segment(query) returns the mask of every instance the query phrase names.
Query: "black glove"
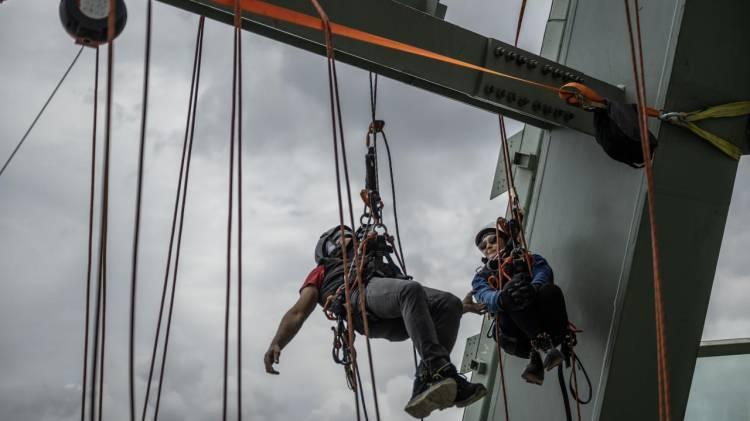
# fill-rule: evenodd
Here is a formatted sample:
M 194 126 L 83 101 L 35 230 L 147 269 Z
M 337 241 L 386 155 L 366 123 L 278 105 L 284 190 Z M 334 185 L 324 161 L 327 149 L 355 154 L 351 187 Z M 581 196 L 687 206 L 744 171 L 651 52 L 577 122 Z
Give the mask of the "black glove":
M 502 298 L 502 304 L 504 308 L 511 311 L 522 310 L 529 306 L 535 298 L 537 290 L 530 282 L 527 274 L 516 274 L 511 281 L 503 287 Z

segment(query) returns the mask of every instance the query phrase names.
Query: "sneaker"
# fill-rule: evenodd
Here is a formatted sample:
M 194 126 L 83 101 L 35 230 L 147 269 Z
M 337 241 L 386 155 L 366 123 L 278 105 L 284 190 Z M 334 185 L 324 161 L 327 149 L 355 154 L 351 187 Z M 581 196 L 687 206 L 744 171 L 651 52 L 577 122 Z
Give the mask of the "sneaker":
M 411 398 L 408 402 L 404 409 L 408 414 L 416 418 L 424 418 L 430 415 L 435 409 L 443 409 L 452 406 L 456 400 L 457 386 L 456 380 L 449 374 L 456 371 L 452 364 L 448 363 L 437 370 L 430 373 L 418 372 L 414 382 L 413 393 Z
M 543 362 L 543 366 L 546 371 L 549 371 L 562 364 L 565 358 L 562 352 L 556 348 L 552 348 L 547 352 Z
M 521 377 L 529 383 L 540 385 L 542 385 L 544 380 L 544 366 L 539 352 L 532 350 L 529 362 L 526 367 Z

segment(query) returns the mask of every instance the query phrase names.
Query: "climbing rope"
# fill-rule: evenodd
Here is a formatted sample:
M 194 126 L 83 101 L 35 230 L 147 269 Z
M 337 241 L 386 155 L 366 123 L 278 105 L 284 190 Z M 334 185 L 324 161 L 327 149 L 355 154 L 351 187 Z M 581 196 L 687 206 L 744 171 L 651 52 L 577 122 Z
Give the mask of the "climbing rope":
M 514 219 L 521 223 L 521 215 L 511 167 L 510 149 L 508 143 L 506 128 L 503 114 L 499 114 L 498 118 L 504 170 L 508 186 L 508 200 L 506 214 L 510 213 Z M 496 314 L 491 328 L 494 327 L 495 340 L 498 354 L 498 362 L 500 373 L 500 380 L 503 398 L 505 420 L 509 421 L 509 408 L 507 396 L 502 349 L 500 345 L 501 332 L 499 323 Z M 514 44 L 517 46 L 523 21 L 526 5 L 526 0 L 523 0 L 520 8 Z M 500 218 L 499 217 L 495 225 L 495 232 L 496 238 L 500 238 Z M 502 283 L 500 279 L 501 270 L 498 266 L 498 288 L 500 288 Z M 509 238 L 515 243 L 515 236 L 512 231 Z M 522 242 L 523 251 L 526 251 L 525 238 Z M 520 230 L 523 239 L 523 225 Z M 529 273 L 532 269 L 529 265 Z M 498 259 L 499 257 L 500 250 L 498 250 Z
M 241 82 L 241 20 L 239 0 L 235 0 L 234 5 L 233 75 L 230 138 L 228 208 L 227 221 L 226 274 L 225 314 L 224 321 L 224 345 L 222 419 L 226 421 L 227 417 L 228 382 L 229 341 L 230 298 L 231 282 L 231 262 L 232 258 L 231 251 L 233 220 L 235 149 L 236 147 L 239 162 L 241 164 L 241 120 L 242 103 Z M 238 200 L 238 253 L 237 257 L 238 271 L 238 353 L 241 351 L 241 324 L 239 320 L 241 313 L 241 298 L 239 294 L 241 290 L 241 255 L 242 251 L 241 236 L 241 202 Z M 241 356 L 238 355 L 238 388 L 241 393 Z M 239 418 L 241 420 L 241 394 L 238 398 Z M 241 169 L 238 167 L 238 178 L 241 178 Z M 238 189 L 241 190 L 241 181 L 238 180 Z M 240 118 L 236 117 L 239 110 Z
M 331 24 L 325 11 L 316 0 L 310 0 L 321 18 L 315 20 L 317 24 L 315 28 L 324 32 L 325 37 L 329 92 L 333 144 L 340 231 L 340 238 L 345 238 L 344 225 L 344 211 L 341 181 L 341 173 L 339 157 L 339 137 L 341 141 L 341 159 L 343 163 L 349 204 L 349 210 L 352 227 L 354 223 L 349 183 L 341 109 L 332 38 Z M 353 314 L 351 303 L 351 271 L 349 265 L 347 247 L 342 247 L 342 256 L 344 271 L 344 304 L 346 312 L 347 330 L 347 339 L 343 345 L 349 347 L 352 368 L 351 375 L 355 378 L 351 385 L 354 392 L 357 421 L 361 419 L 360 401 L 358 394 L 357 379 L 359 375 L 357 368 L 357 357 L 354 345 Z M 354 250 L 358 250 L 357 237 L 353 236 Z
M 242 273 L 243 265 L 242 255 L 243 245 L 243 191 L 242 132 L 243 105 L 242 96 L 243 89 L 242 56 L 241 12 L 238 0 L 236 2 L 234 19 L 235 29 L 235 42 L 237 93 L 237 139 L 237 164 L 238 206 L 237 237 L 237 275 L 238 279 L 237 286 L 237 356 L 237 393 L 238 421 L 242 420 L 242 283 L 243 277 Z
M 152 352 L 141 421 L 145 421 L 155 364 L 162 322 L 173 253 L 175 234 L 177 230 L 177 240 L 170 296 L 161 362 L 154 412 L 154 421 L 158 420 L 163 382 L 165 374 L 166 362 L 174 304 L 182 239 L 183 228 L 193 144 L 202 59 L 204 26 L 205 26 L 205 17 L 201 16 L 198 23 L 190 91 L 181 160 L 171 225 L 171 231 L 157 323 Z M 177 229 L 178 211 L 179 209 L 179 229 Z
M 647 184 L 647 202 L 650 225 L 650 233 L 652 249 L 652 264 L 654 291 L 656 334 L 658 389 L 658 404 L 659 420 L 671 421 L 669 373 L 667 368 L 666 345 L 660 262 L 660 256 L 657 238 L 657 229 L 655 207 L 655 190 L 652 161 L 647 157 L 651 157 L 647 123 L 645 79 L 644 64 L 642 48 L 639 9 L 639 1 L 635 0 L 635 10 L 637 45 L 634 40 L 630 1 L 624 0 L 633 73 L 637 89 L 638 108 L 640 132 Z
M 114 71 L 114 24 L 115 4 L 114 0 L 110 0 L 108 23 L 107 79 L 106 94 L 104 159 L 103 165 L 99 239 L 99 247 L 98 278 L 95 318 L 92 379 L 90 420 L 94 421 L 97 411 L 99 421 L 103 419 L 103 396 L 105 357 L 106 324 L 107 252 L 108 226 L 109 184 L 111 137 L 112 105 L 112 98 Z M 97 400 L 97 379 L 98 381 L 98 412 L 95 404 Z M 98 348 L 101 341 L 101 349 Z
M 137 278 L 137 270 L 141 213 L 144 157 L 146 134 L 146 123 L 148 104 L 148 95 L 150 68 L 151 34 L 152 20 L 152 0 L 148 0 L 147 3 L 144 63 L 144 74 L 143 97 L 138 162 L 138 168 L 136 202 L 131 277 L 130 315 L 129 322 L 129 361 L 128 365 L 129 389 L 129 411 L 131 421 L 135 421 L 135 385 L 134 358 L 136 298 Z
M 95 186 L 96 152 L 97 124 L 98 97 L 99 63 L 99 47 L 96 47 L 94 81 L 92 138 L 91 159 L 91 166 L 89 184 L 89 203 L 87 253 L 86 286 L 85 291 L 84 334 L 84 346 L 82 368 L 81 417 L 81 421 L 85 421 L 86 399 L 88 379 L 87 369 L 89 364 L 88 362 L 90 311 L 91 279 L 92 273 L 93 247 Z
M 21 147 L 36 124 L 59 89 L 78 60 L 84 48 L 83 45 L 75 55 L 73 60 L 64 73 L 34 119 L 6 161 L 0 169 L 0 177 L 2 175 L 14 157 Z

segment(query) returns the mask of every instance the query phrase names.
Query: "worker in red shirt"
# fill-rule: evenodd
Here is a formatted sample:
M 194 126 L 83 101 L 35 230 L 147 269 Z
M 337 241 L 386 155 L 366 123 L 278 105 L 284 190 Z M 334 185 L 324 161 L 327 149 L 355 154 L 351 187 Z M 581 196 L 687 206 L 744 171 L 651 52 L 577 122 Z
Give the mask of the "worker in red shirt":
M 464 303 L 453 294 L 426 287 L 404 275 L 386 253 L 385 259 L 367 255 L 363 278 L 365 282 L 365 298 L 370 338 L 382 338 L 392 341 L 404 341 L 410 337 L 422 361 L 417 369 L 412 396 L 404 410 L 416 418 L 426 417 L 434 410 L 453 406 L 464 407 L 482 398 L 487 392 L 483 385 L 469 382 L 457 372 L 449 357 L 456 340 L 462 314 L 466 311 L 479 312 L 482 307 L 472 303 Z M 316 246 L 315 254 L 316 268 L 312 270 L 303 283 L 298 300 L 283 316 L 264 358 L 267 373 L 278 374 L 273 365 L 278 364 L 281 351 L 292 339 L 300 329 L 317 304 L 324 306 L 327 301 L 337 302 L 344 282 L 343 249 L 346 248 L 350 263 L 354 254 L 353 241 L 354 234 L 350 228 L 337 226 L 322 234 Z M 364 330 L 359 302 L 359 290 L 354 287 L 351 296 L 351 304 L 354 314 L 353 322 L 355 330 L 362 334 Z M 333 311 L 344 311 L 344 309 L 334 307 Z

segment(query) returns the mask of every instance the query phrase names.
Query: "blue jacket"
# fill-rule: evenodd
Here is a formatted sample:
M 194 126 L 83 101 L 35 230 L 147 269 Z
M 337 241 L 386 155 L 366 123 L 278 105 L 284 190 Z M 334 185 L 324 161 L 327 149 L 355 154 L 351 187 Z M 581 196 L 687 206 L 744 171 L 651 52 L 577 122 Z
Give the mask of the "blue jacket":
M 493 313 L 502 311 L 501 302 L 501 297 L 502 291 L 492 288 L 489 283 L 487 278 L 492 274 L 497 272 L 491 270 L 485 265 L 476 272 L 472 281 L 472 292 L 476 301 L 477 302 L 486 306 L 488 312 Z M 530 284 L 539 287 L 545 284 L 552 284 L 554 280 L 553 272 L 546 260 L 541 256 L 537 254 L 533 254 L 532 280 Z

